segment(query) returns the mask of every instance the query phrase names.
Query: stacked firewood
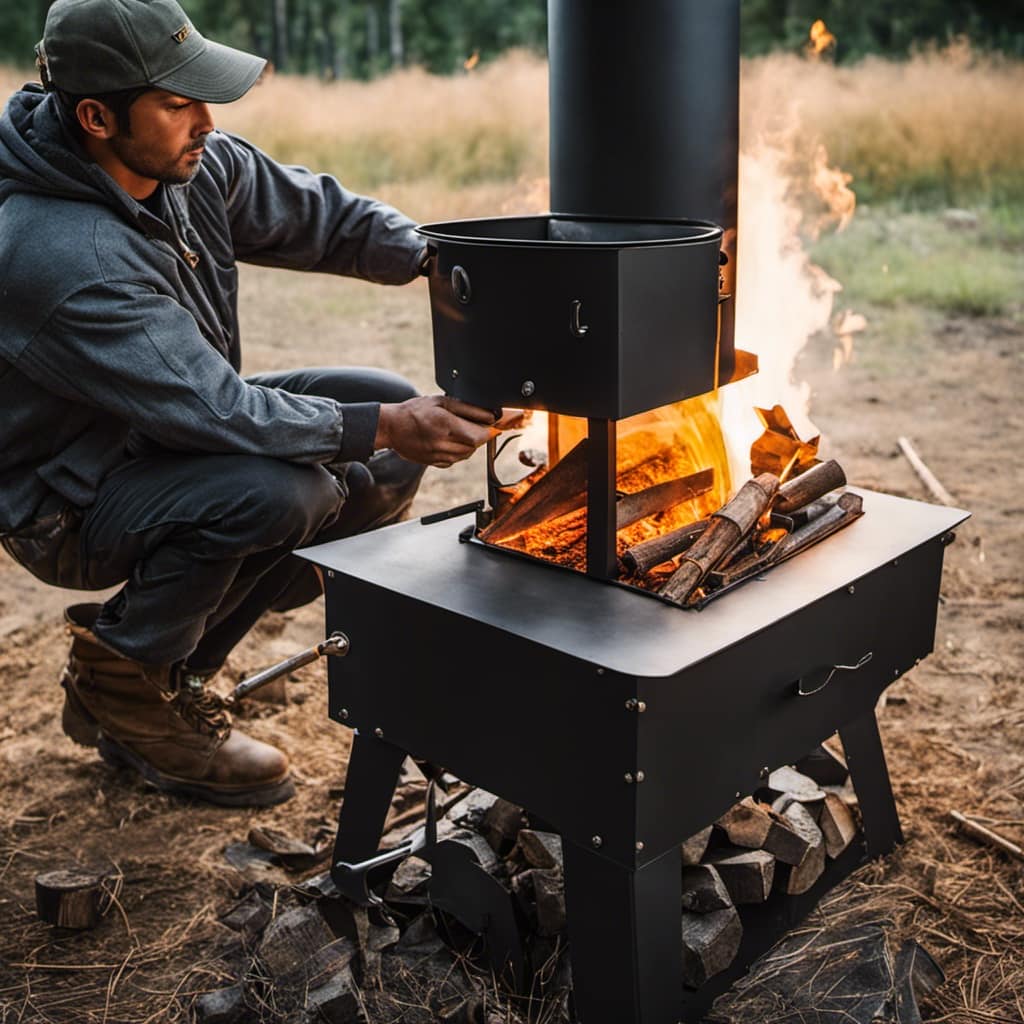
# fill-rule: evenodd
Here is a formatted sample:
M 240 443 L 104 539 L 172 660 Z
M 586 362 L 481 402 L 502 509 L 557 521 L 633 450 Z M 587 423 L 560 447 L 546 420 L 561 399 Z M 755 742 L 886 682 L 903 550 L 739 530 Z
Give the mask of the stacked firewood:
M 683 955 L 685 984 L 695 989 L 731 964 L 742 941 L 740 906 L 763 903 L 775 894 L 798 895 L 809 891 L 824 873 L 827 861 L 839 857 L 856 838 L 855 797 L 850 787 L 845 762 L 823 746 L 793 767 L 785 766 L 770 773 L 762 790 L 732 806 L 717 822 L 683 843 Z

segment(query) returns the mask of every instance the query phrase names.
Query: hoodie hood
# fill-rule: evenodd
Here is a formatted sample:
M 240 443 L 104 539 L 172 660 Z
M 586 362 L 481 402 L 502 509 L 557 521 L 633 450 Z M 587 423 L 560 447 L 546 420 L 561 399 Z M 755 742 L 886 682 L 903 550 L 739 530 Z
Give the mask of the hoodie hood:
M 26 193 L 103 204 L 148 233 L 161 223 L 122 189 L 88 156 L 62 124 L 55 96 L 43 91 L 40 86 L 30 84 L 11 96 L 0 118 L 0 204 L 13 194 Z

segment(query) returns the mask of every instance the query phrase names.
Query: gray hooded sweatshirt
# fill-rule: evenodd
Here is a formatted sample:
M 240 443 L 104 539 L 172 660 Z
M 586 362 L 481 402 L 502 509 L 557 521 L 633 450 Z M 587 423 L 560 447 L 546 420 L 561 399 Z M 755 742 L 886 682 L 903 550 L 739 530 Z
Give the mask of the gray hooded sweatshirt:
M 260 454 L 297 462 L 330 464 L 366 459 L 371 453 L 380 408 L 374 403 L 347 405 L 250 384 L 241 378 L 236 261 L 353 276 L 381 283 L 402 284 L 416 277 L 423 245 L 410 220 L 386 205 L 348 192 L 332 177 L 280 165 L 242 139 L 218 131 L 209 137 L 200 171 L 188 185 L 164 186 L 164 216 L 156 217 L 117 186 L 62 128 L 54 97 L 30 85 L 10 98 L 0 120 L 0 534 L 21 529 L 57 501 L 87 508 L 104 476 L 125 460 L 153 448 L 210 453 Z

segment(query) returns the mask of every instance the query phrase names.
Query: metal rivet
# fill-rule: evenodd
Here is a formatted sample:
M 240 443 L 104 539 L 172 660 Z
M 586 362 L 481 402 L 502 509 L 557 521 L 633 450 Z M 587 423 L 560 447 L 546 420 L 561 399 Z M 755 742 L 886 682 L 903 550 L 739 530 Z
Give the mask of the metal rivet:
M 763 766 L 760 770 L 759 775 L 760 779 L 765 780 L 769 778 L 770 774 L 770 770 L 768 766 Z
M 847 587 L 847 592 L 852 595 L 856 592 L 856 587 L 852 584 Z
M 340 718 L 343 720 L 347 720 L 349 717 L 349 710 L 343 707 L 340 711 Z
M 638 713 L 643 713 L 646 711 L 647 707 L 646 703 L 643 701 L 637 701 L 637 709 Z
M 327 574 L 328 578 L 334 578 L 336 573 L 332 570 L 328 570 Z
M 741 798 L 741 793 L 740 791 L 736 791 L 735 796 L 736 800 Z
M 893 674 L 894 678 L 898 677 L 900 674 L 900 670 L 897 668 L 893 670 Z
M 625 701 L 625 707 L 627 711 L 633 711 L 637 710 L 638 702 L 635 698 L 630 698 Z
M 599 848 L 603 845 L 603 841 L 602 836 L 596 835 L 591 838 L 591 843 L 594 848 Z
M 900 564 L 900 560 L 897 558 L 893 560 L 892 564 L 893 566 L 897 566 Z
M 637 841 L 635 844 L 635 848 L 637 852 L 643 851 L 645 845 L 643 841 Z
M 642 770 L 638 770 L 636 774 L 636 781 L 638 784 L 645 782 L 645 772 Z
M 598 675 L 604 675 L 605 673 L 605 669 L 601 667 L 600 667 L 596 670 Z
M 374 734 L 377 739 L 382 739 L 384 734 L 382 729 L 378 727 L 374 729 Z
M 457 379 L 459 375 L 459 373 L 458 369 L 452 369 L 451 372 L 451 378 L 453 379 Z
M 521 393 L 523 397 L 531 397 L 535 392 L 536 388 L 535 383 L 531 380 L 525 380 L 521 387 Z
M 628 772 L 624 776 L 624 781 L 628 784 L 632 784 L 634 781 L 634 777 L 632 773 Z

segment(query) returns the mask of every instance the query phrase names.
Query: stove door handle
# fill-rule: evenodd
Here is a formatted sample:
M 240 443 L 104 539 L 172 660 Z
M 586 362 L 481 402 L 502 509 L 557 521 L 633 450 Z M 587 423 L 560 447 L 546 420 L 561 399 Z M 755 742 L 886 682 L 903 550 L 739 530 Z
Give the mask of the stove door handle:
M 853 665 L 835 664 L 831 666 L 823 681 L 812 689 L 804 689 L 805 677 L 800 677 L 796 683 L 796 694 L 800 697 L 806 697 L 820 692 L 830 683 L 837 671 L 856 671 L 868 664 L 873 659 L 873 651 L 868 651 Z

